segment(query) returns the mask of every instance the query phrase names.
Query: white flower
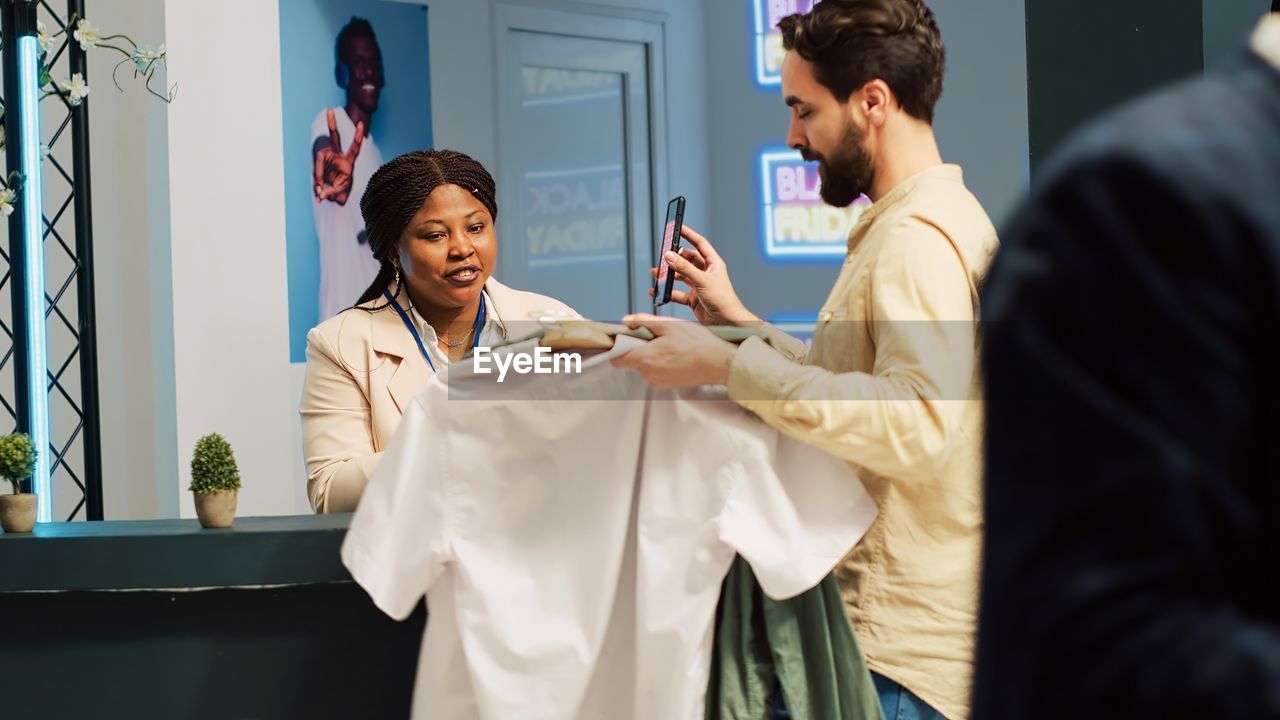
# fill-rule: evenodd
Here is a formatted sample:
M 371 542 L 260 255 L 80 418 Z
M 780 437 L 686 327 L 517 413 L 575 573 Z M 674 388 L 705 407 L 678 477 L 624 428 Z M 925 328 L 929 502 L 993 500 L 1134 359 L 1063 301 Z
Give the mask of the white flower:
M 139 72 L 145 72 L 157 65 L 163 67 L 165 60 L 166 47 L 163 43 L 156 49 L 151 49 L 145 44 L 141 44 L 130 56 Z
M 98 46 L 99 41 L 99 31 L 86 19 L 81 19 L 78 23 L 73 35 L 75 40 L 79 42 L 82 50 L 87 52 L 90 48 Z
M 3 148 L 5 145 L 5 133 L 3 123 L 3 117 L 0 113 L 0 148 Z
M 54 38 L 48 34 L 47 27 L 44 22 L 37 20 L 37 33 L 38 41 L 42 51 L 47 53 L 54 43 Z
M 80 73 L 76 73 L 68 80 L 62 80 L 58 82 L 58 87 L 61 93 L 66 96 L 70 105 L 74 107 L 80 105 L 84 98 L 89 94 L 90 90 L 89 86 L 85 82 L 83 77 Z
M 11 189 L 5 188 L 0 190 L 0 216 L 7 217 L 13 213 L 14 209 L 13 201 L 16 199 L 16 193 Z

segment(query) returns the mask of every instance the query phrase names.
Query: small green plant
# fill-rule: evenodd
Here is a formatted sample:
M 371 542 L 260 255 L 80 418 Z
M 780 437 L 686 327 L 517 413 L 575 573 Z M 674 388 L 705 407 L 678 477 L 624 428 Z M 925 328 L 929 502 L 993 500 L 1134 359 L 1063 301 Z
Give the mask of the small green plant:
M 191 481 L 189 489 L 198 493 L 209 493 L 234 490 L 238 490 L 241 484 L 238 470 L 231 446 L 220 434 L 212 433 L 199 439 L 196 444 L 191 464 Z
M 37 450 L 30 436 L 24 433 L 13 433 L 0 438 L 0 476 L 12 483 L 14 495 L 20 493 L 20 482 L 33 474 L 37 458 Z

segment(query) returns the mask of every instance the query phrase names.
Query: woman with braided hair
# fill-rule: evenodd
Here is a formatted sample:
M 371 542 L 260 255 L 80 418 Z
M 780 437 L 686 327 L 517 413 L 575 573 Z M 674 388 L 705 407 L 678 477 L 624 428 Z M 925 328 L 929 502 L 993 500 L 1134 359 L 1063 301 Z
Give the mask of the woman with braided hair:
M 498 345 L 508 336 L 508 325 L 546 313 L 577 315 L 570 308 L 550 297 L 509 289 L 490 276 L 497 261 L 498 246 L 494 225 L 498 212 L 494 179 L 481 164 L 459 151 L 433 150 L 412 152 L 396 158 L 373 173 L 360 203 L 370 249 L 381 267 L 373 283 L 352 306 L 309 332 L 307 371 L 301 408 L 310 502 L 317 513 L 353 511 L 386 446 L 394 434 L 404 409 L 431 376 L 475 347 Z

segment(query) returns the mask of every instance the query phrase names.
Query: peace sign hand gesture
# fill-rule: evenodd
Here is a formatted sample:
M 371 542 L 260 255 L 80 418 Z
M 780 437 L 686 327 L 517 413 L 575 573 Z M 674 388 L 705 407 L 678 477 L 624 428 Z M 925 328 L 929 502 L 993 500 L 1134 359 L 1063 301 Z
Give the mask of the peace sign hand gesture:
M 345 154 L 342 150 L 341 139 L 337 128 L 334 110 L 331 108 L 326 111 L 326 116 L 329 133 L 329 145 L 319 147 L 315 153 L 315 164 L 313 178 L 314 191 L 317 201 L 331 200 L 345 206 L 352 188 L 354 167 L 365 136 L 364 122 L 357 123 L 355 135 L 350 147 Z

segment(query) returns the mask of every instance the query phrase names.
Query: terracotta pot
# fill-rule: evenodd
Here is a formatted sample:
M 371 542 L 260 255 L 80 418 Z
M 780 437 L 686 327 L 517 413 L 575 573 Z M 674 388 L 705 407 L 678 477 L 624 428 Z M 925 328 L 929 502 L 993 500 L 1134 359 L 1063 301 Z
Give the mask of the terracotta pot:
M 208 493 L 193 492 L 197 516 L 203 528 L 226 528 L 231 526 L 235 518 L 237 495 L 236 490 Z
M 32 492 L 22 494 L 6 494 L 0 495 L 0 525 L 6 533 L 27 533 L 33 530 L 36 522 L 37 500 L 37 495 Z

